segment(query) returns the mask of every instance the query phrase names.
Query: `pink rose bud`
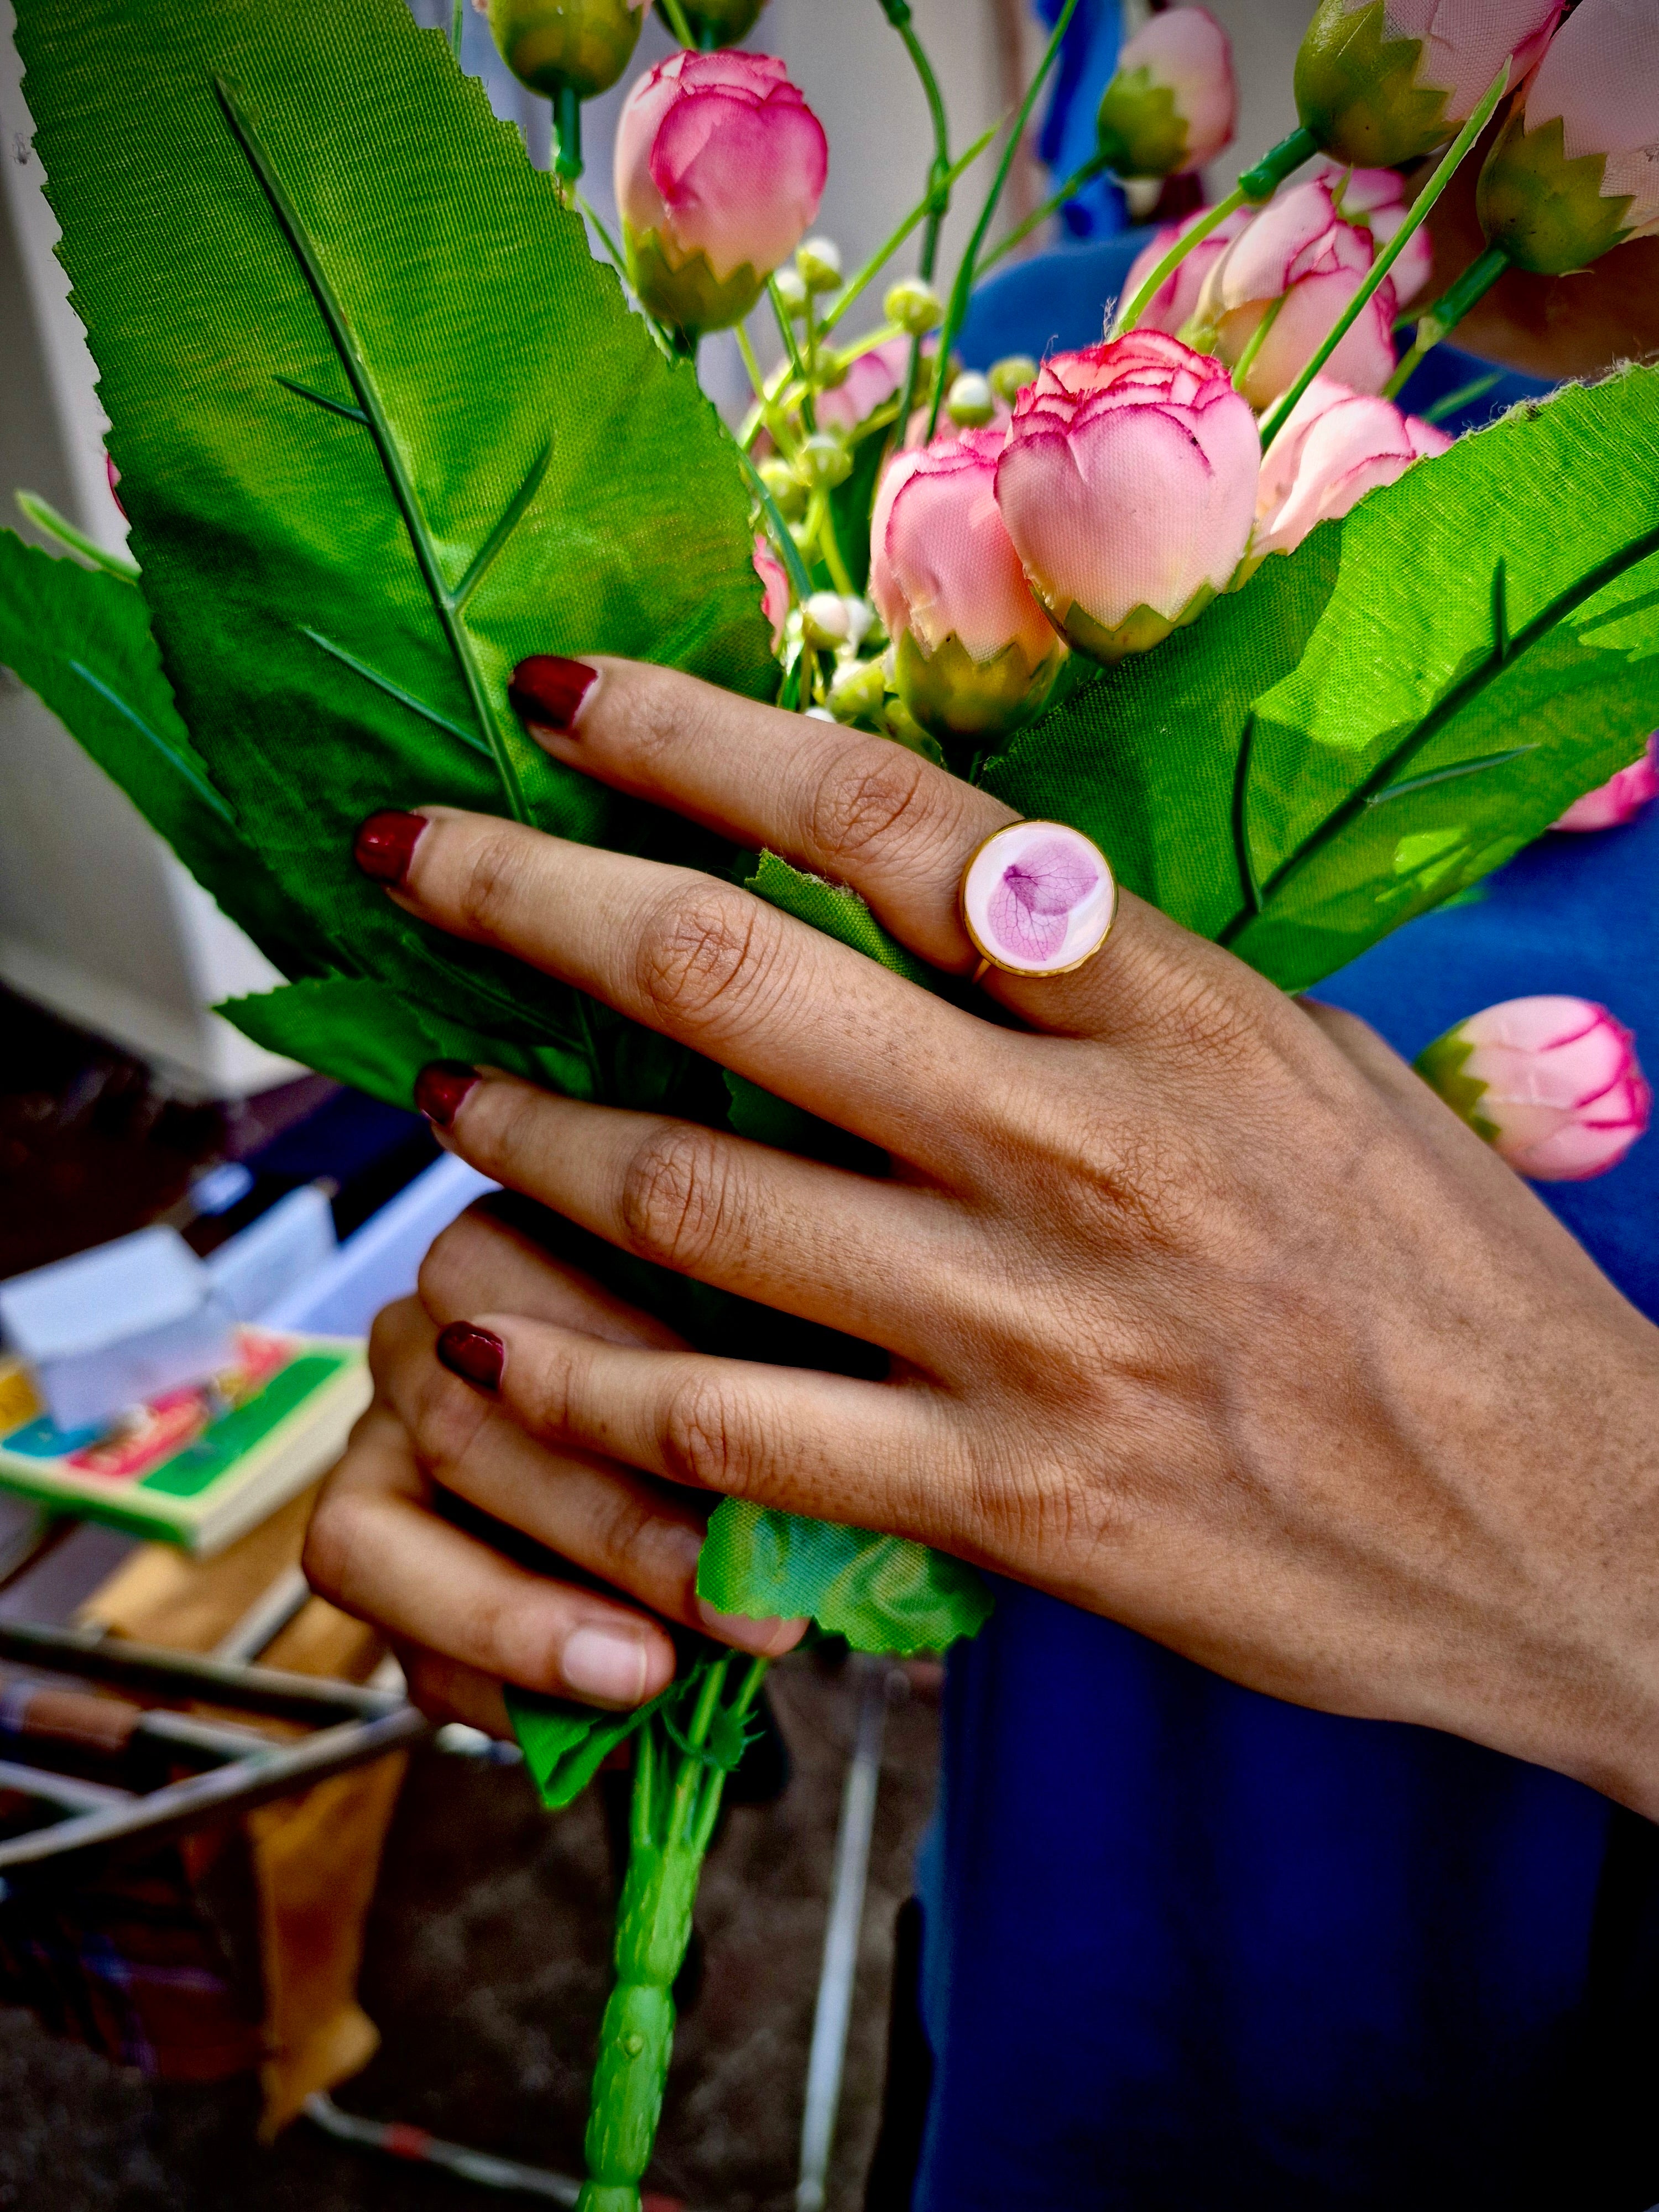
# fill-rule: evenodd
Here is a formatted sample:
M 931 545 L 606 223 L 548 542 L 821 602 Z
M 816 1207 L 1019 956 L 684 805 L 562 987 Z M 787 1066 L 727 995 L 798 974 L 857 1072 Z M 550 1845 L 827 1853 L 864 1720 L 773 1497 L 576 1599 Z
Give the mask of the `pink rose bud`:
M 1418 459 L 1447 452 L 1450 437 L 1379 397 L 1356 394 L 1322 374 L 1313 380 L 1264 457 L 1257 503 L 1257 522 L 1248 564 L 1250 572 L 1270 552 L 1291 552 L 1318 522 L 1344 516 L 1370 491 L 1394 482 Z
M 1360 288 L 1376 252 L 1370 228 L 1342 219 L 1328 183 L 1313 179 L 1280 195 L 1260 211 L 1208 274 L 1195 314 L 1194 337 L 1213 339 L 1215 352 L 1233 369 L 1247 361 L 1241 388 L 1254 408 L 1263 409 L 1293 383 Z M 1392 278 L 1385 278 L 1327 363 L 1328 374 L 1355 392 L 1380 393 L 1395 371 L 1392 326 L 1398 308 Z
M 1116 884 L 1103 855 L 1085 835 L 1060 823 L 1033 820 L 1016 823 L 996 833 L 980 848 L 964 872 L 961 896 L 962 915 L 971 940 L 982 957 L 1000 968 L 1030 975 L 1054 975 L 1077 968 L 1098 951 L 1111 927 L 1116 903 Z
M 1393 168 L 1347 168 L 1331 161 L 1316 166 L 1313 177 L 1329 186 L 1337 211 L 1346 220 L 1370 230 L 1378 252 L 1390 242 L 1407 219 L 1410 207 L 1401 176 Z M 1425 225 L 1413 233 L 1389 272 L 1400 307 L 1405 307 L 1422 291 L 1431 275 L 1434 247 Z
M 1194 619 L 1231 579 L 1250 538 L 1261 464 L 1260 434 L 1250 409 L 1218 363 L 1164 333 L 1139 330 L 1113 342 L 1050 358 L 1019 398 L 996 472 L 996 501 L 1033 589 L 1070 642 L 1104 662 L 1155 646 L 1175 628 Z
M 895 456 L 880 483 L 872 519 L 870 591 L 894 647 L 894 675 L 900 697 L 919 723 L 939 737 L 975 738 L 1002 733 L 1034 717 L 1047 701 L 1066 650 L 1030 590 L 997 504 L 995 473 L 1005 433 L 997 429 L 973 431 Z
M 1589 832 L 1624 825 L 1659 794 L 1659 732 L 1650 737 L 1638 760 L 1573 803 L 1553 826 L 1557 831 Z
M 694 332 L 739 321 L 759 298 L 767 277 L 788 258 L 816 216 L 827 173 L 827 144 L 823 129 L 776 58 L 724 49 L 714 52 L 677 52 L 633 87 L 619 117 L 615 149 L 615 179 L 630 276 L 647 308 L 665 323 Z
M 1219 23 L 1201 6 L 1176 6 L 1152 16 L 1124 45 L 1098 110 L 1099 153 L 1107 165 L 1122 178 L 1158 178 L 1197 169 L 1227 145 L 1233 136 L 1237 101 L 1230 40 Z
M 765 536 L 757 533 L 753 542 L 752 565 L 763 585 L 763 611 L 772 629 L 772 648 L 775 653 L 781 652 L 792 599 L 788 577 Z
M 496 46 L 507 66 L 522 82 L 550 97 L 568 88 L 585 100 L 607 90 L 618 81 L 636 46 L 643 21 L 644 0 L 486 0 L 485 9 Z
M 1479 185 L 1478 206 L 1487 238 L 1522 269 L 1559 274 L 1583 267 L 1620 242 L 1659 231 L 1659 16 L 1651 0 L 1583 0 L 1555 35 L 1517 110 L 1512 113 L 1487 160 Z
M 1631 1036 L 1601 1006 L 1571 996 L 1526 997 L 1495 1006 L 1467 1019 L 1425 1049 L 1416 1063 L 1419 1074 L 1520 1173 L 1537 1180 L 1584 1180 L 1615 1166 L 1649 1125 L 1651 1097 L 1635 1056 Z
M 1395 166 L 1408 162 L 1451 138 L 1474 112 L 1499 70 L 1507 66 L 1509 85 L 1519 84 L 1538 61 L 1562 12 L 1563 0 L 1323 0 L 1303 40 L 1295 69 L 1295 94 L 1301 120 L 1323 150 L 1346 164 Z
M 816 417 L 820 427 L 850 433 L 901 391 L 907 373 L 911 342 L 908 337 L 894 338 L 858 357 L 848 367 L 842 382 L 820 392 L 816 398 Z
M 1194 315 L 1205 281 L 1212 267 L 1224 257 L 1230 245 L 1248 228 L 1253 217 L 1251 210 L 1241 209 L 1225 219 L 1184 258 L 1152 297 L 1136 325 L 1139 331 L 1157 330 L 1178 337 Z M 1121 298 L 1125 303 L 1136 298 L 1143 283 L 1174 244 L 1204 217 L 1208 210 L 1199 209 L 1179 223 L 1161 228 L 1133 263 L 1124 280 Z

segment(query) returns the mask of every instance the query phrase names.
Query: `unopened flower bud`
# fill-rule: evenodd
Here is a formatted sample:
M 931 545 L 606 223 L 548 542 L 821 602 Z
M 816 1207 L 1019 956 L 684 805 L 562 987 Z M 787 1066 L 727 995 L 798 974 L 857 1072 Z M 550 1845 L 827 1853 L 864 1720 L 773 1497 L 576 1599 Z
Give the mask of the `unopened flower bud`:
M 829 433 L 818 432 L 803 441 L 795 455 L 794 467 L 800 482 L 811 489 L 832 489 L 845 481 L 852 468 L 852 459 L 842 441 Z
M 885 698 L 885 681 L 880 660 L 848 659 L 838 667 L 830 686 L 827 702 L 836 719 L 847 723 L 880 715 Z
M 1011 407 L 1022 389 L 1035 381 L 1039 371 L 1039 363 L 1028 355 L 1016 355 L 1003 358 L 994 363 L 988 373 L 990 388 L 996 397 Z
M 1659 732 L 1650 735 L 1639 757 L 1602 785 L 1581 797 L 1551 826 L 1558 831 L 1583 833 L 1623 826 L 1659 796 Z
M 1102 97 L 1097 120 L 1100 155 L 1121 178 L 1158 179 L 1197 169 L 1224 147 L 1232 137 L 1237 99 L 1229 40 L 1218 23 L 1200 6 L 1176 6 L 1154 15 L 1122 46 L 1114 76 Z
M 812 593 L 803 607 L 803 633 L 806 644 L 821 650 L 834 650 L 848 642 L 851 627 L 847 601 L 841 596 L 830 591 Z
M 1572 996 L 1548 995 L 1509 1000 L 1472 1016 L 1428 1047 L 1415 1063 L 1419 1073 L 1519 1173 L 1537 1180 L 1584 1180 L 1614 1166 L 1648 1127 L 1652 1098 L 1632 1049 L 1632 1038 L 1601 1006 Z
M 819 236 L 805 239 L 795 252 L 795 265 L 809 295 L 832 291 L 841 283 L 842 276 L 841 254 L 838 246 L 830 239 Z
M 696 43 L 700 46 L 727 46 L 738 45 L 749 33 L 759 17 L 766 0 L 682 0 L 684 13 Z M 658 15 L 671 31 L 674 28 L 658 0 Z
M 932 287 L 917 276 L 901 280 L 890 286 L 884 298 L 884 311 L 887 319 L 913 336 L 922 336 L 938 327 L 944 317 L 944 304 Z
M 616 84 L 634 52 L 643 21 L 645 0 L 489 0 L 487 10 L 495 44 L 507 66 L 520 81 L 550 97 L 567 88 L 588 100 Z
M 949 388 L 945 410 L 954 422 L 964 428 L 978 428 L 990 422 L 996 412 L 996 397 L 987 377 L 977 372 L 964 372 L 957 377 Z
M 787 463 L 775 456 L 762 463 L 758 471 L 762 480 L 786 520 L 798 520 L 804 515 L 806 503 L 806 489 Z
M 808 298 L 807 288 L 799 270 L 791 264 L 778 269 L 773 279 L 778 298 L 787 313 L 793 319 L 805 313 Z

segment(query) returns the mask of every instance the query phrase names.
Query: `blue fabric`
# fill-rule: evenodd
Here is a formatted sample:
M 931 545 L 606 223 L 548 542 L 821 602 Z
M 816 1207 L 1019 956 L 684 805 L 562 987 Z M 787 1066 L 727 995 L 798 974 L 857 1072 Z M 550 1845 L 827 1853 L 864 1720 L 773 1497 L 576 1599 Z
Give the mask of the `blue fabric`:
M 1056 185 L 1094 155 L 1097 142 L 1097 117 L 1100 100 L 1115 71 L 1121 36 L 1119 0 L 1080 0 L 1062 42 L 1038 145 L 1039 158 L 1048 167 Z M 1098 178 L 1085 186 L 1060 210 L 1060 219 L 1067 231 L 1080 238 L 1103 238 L 1123 228 L 1127 218 L 1122 192 L 1109 178 Z M 1036 0 L 1036 12 L 1042 23 L 1051 28 L 1060 16 L 1064 0 Z
M 951 1662 L 940 1813 L 923 1853 L 923 2013 L 937 2063 L 915 2212 L 1639 2212 L 1659 2197 L 1659 1832 L 1569 1780 L 1431 1731 L 1311 1713 L 1237 1687 L 1118 1626 L 1006 1584 L 988 1627 Z M 1427 916 L 1373 950 L 1319 993 L 1364 1016 L 1408 1057 L 1465 1014 L 1514 995 L 1563 990 L 1602 1000 L 1659 1055 L 1659 807 L 1620 831 L 1547 837 L 1510 865 L 1480 900 Z M 1632 1301 L 1659 1319 L 1659 1135 L 1600 1180 L 1540 1192 Z M 1073 310 L 1028 279 L 1017 300 L 1027 319 L 983 331 L 987 348 L 1042 351 L 1042 326 Z M 1468 379 L 1444 359 L 1442 392 Z

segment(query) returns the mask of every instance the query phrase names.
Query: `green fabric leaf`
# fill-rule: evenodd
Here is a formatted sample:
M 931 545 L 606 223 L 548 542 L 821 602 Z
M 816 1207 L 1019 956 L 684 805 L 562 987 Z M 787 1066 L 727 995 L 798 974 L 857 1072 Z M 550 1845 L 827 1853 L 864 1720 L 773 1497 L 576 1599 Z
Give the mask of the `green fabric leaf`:
M 131 583 L 27 545 L 13 531 L 0 528 L 0 661 L 33 690 L 176 852 L 192 874 L 285 974 L 297 976 L 328 965 L 325 945 L 302 908 L 289 899 L 247 848 L 177 711 L 150 629 L 146 600 Z
M 615 1715 L 507 1685 L 504 1692 L 507 1707 L 528 1770 L 545 1807 L 556 1811 L 569 1804 L 589 1784 L 606 1757 L 647 1720 L 684 1684 L 678 1680 L 654 1699 L 630 1712 Z
M 1522 410 L 1364 501 L 1343 522 L 1320 526 L 1291 556 L 1271 556 L 1251 582 L 1150 654 L 1119 665 L 1034 726 L 987 768 L 984 785 L 1024 814 L 1071 820 L 1102 844 L 1127 885 L 1202 935 L 1218 938 L 1287 989 L 1314 984 L 1405 921 L 1459 894 L 1542 832 L 1574 799 L 1629 763 L 1659 714 L 1659 370 L 1639 368 Z
M 944 1649 L 960 1637 L 975 1635 L 990 1613 L 992 1600 L 983 1579 L 973 1568 L 908 1539 L 834 1526 L 743 1501 L 726 1500 L 714 1514 L 698 1568 L 697 1594 L 722 1611 L 761 1618 L 809 1616 L 860 1650 L 906 1654 Z
M 669 367 L 517 137 L 399 0 L 21 0 L 16 36 L 76 307 L 88 328 L 155 627 L 181 714 L 245 834 L 289 893 L 310 908 L 342 972 L 370 972 L 419 1003 L 512 1037 L 586 1048 L 586 1017 L 566 987 L 413 926 L 349 865 L 352 828 L 375 807 L 441 801 L 526 814 L 565 835 L 631 845 L 646 811 L 552 763 L 519 729 L 504 697 L 511 667 L 532 651 L 608 652 L 671 662 L 755 696 L 776 684 L 750 556 L 747 495 L 730 442 L 687 367 Z
M 769 851 L 762 853 L 754 872 L 744 879 L 745 888 L 788 914 L 874 959 L 891 971 L 929 988 L 938 988 L 941 975 L 905 949 L 883 928 L 857 891 L 798 869 Z
M 553 1089 L 578 1092 L 587 1079 L 586 1066 L 577 1056 L 554 1047 L 527 1047 L 491 1037 L 403 999 L 382 984 L 333 975 L 298 983 L 276 992 L 223 1002 L 216 1010 L 257 1043 L 401 1108 L 411 1105 L 415 1079 L 422 1067 L 440 1058 L 498 1066 Z

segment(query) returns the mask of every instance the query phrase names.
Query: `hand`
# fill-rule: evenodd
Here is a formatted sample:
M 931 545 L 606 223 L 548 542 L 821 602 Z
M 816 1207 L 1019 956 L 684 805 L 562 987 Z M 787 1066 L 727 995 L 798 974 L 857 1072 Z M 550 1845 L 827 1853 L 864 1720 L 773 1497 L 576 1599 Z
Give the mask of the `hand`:
M 418 1294 L 388 1307 L 377 1319 L 368 1350 L 375 1394 L 313 1517 L 304 1562 L 310 1581 L 343 1608 L 374 1621 L 394 1644 L 416 1705 L 436 1718 L 462 1720 L 500 1736 L 512 1734 L 501 1691 L 503 1681 L 604 1706 L 627 1707 L 666 1686 L 676 1661 L 664 1620 L 773 1656 L 798 1642 L 805 1623 L 732 1621 L 697 1601 L 693 1584 L 710 1502 L 580 1451 L 543 1446 L 433 1357 L 439 1328 L 482 1305 L 507 1303 L 519 1314 L 618 1345 L 673 1350 L 680 1340 L 544 1251 L 484 1200 L 439 1237 L 422 1267 Z M 632 1591 L 653 1613 L 518 1564 L 445 1516 L 450 1499 L 527 1536 L 605 1583 Z
M 927 994 L 723 882 L 435 808 L 390 837 L 408 865 L 392 896 L 427 922 L 514 952 L 884 1150 L 891 1176 L 871 1180 L 698 1127 L 555 1097 L 497 1075 L 439 1101 L 448 1145 L 479 1169 L 637 1255 L 867 1340 L 891 1356 L 882 1382 L 707 1357 L 524 1312 L 509 1284 L 470 1310 L 470 1370 L 526 1436 L 673 1484 L 917 1537 L 1117 1619 L 1262 1692 L 1334 1711 L 1427 1723 L 1551 1765 L 1659 1813 L 1659 1334 L 1629 1308 L 1527 1188 L 1360 1024 L 1300 1004 L 1132 898 L 1100 956 L 1062 979 L 987 978 L 985 1018 Z M 975 964 L 955 904 L 964 861 L 1006 811 L 892 744 L 729 698 L 670 672 L 605 661 L 569 729 L 535 732 L 561 761 L 855 887 L 901 941 L 947 972 Z M 352 1553 L 351 1589 L 373 1607 L 378 1562 Z

